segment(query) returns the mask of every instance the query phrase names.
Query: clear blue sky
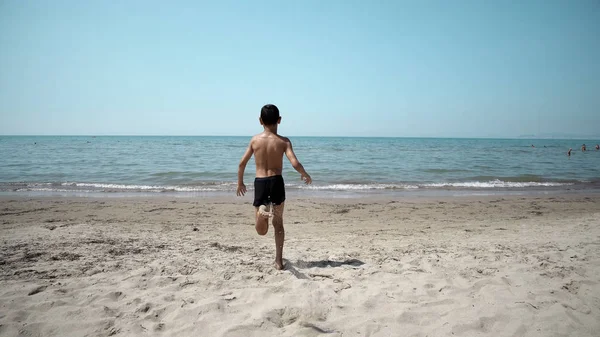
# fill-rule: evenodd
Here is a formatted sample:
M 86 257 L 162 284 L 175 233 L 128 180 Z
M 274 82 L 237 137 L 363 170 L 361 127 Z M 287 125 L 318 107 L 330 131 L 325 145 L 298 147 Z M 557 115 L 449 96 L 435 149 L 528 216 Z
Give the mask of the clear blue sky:
M 389 136 L 512 137 L 527 134 L 600 135 L 600 0 L 498 1 L 224 1 L 118 1 L 0 0 L 0 134 L 250 135 L 261 130 L 257 120 L 262 104 L 278 104 L 283 117 L 279 132 L 292 136 Z

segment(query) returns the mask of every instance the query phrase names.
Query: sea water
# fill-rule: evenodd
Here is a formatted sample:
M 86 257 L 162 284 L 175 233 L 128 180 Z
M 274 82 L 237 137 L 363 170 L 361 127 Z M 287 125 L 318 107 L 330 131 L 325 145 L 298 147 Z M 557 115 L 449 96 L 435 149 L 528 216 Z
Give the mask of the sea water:
M 297 155 L 313 179 L 313 185 L 305 186 L 288 161 L 284 159 L 284 176 L 288 191 L 327 195 L 343 195 L 361 193 L 408 193 L 422 191 L 469 191 L 473 193 L 488 192 L 540 190 L 600 190 L 600 153 L 594 147 L 598 140 L 514 139 L 373 138 L 328 137 L 290 137 Z M 251 137 L 178 136 L 0 136 L 0 193 L 16 194 L 30 192 L 110 193 L 120 192 L 137 193 L 235 193 L 238 165 Z M 251 191 L 255 170 L 252 158 L 246 169 L 245 182 Z M 584 153 L 579 149 L 584 142 L 589 150 Z M 572 155 L 567 157 L 568 148 L 573 148 Z

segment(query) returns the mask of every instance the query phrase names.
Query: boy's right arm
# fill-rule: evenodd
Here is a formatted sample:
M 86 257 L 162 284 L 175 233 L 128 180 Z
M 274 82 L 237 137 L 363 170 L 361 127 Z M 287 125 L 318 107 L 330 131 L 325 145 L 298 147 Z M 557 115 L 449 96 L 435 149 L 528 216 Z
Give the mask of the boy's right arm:
M 236 193 L 239 196 L 244 196 L 247 191 L 245 184 L 243 183 L 243 179 L 244 173 L 247 163 L 252 156 L 253 155 L 252 140 L 251 140 L 249 145 L 240 162 L 238 168 L 238 181 Z
M 291 143 L 288 138 L 285 154 L 292 166 L 297 172 L 301 174 L 301 178 L 305 183 L 306 184 L 311 184 L 312 180 L 310 176 L 305 170 L 303 166 L 298 160 L 293 150 L 292 143 Z

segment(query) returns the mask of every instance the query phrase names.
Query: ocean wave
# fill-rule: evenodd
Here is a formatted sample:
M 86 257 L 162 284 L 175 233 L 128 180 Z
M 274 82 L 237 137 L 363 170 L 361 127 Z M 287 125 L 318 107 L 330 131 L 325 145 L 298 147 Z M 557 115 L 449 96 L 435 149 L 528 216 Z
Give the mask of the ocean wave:
M 522 174 L 522 175 L 506 177 L 502 176 L 494 176 L 482 175 L 463 178 L 460 182 L 482 182 L 499 181 L 513 183 L 575 183 L 584 182 L 581 180 L 557 179 L 549 180 L 540 175 L 526 174 Z
M 0 191 L 7 191 L 22 192 L 26 191 L 41 192 L 105 192 L 109 193 L 122 192 L 235 192 L 237 183 L 233 182 L 201 182 L 191 185 L 154 185 L 132 184 L 72 182 L 43 182 L 29 183 L 22 182 L 18 183 L 0 183 Z M 320 191 L 407 191 L 421 189 L 479 189 L 502 188 L 506 189 L 517 188 L 532 188 L 557 187 L 575 185 L 576 182 L 507 181 L 499 179 L 491 179 L 489 180 L 478 180 L 454 182 L 408 183 L 362 183 L 358 182 L 348 183 L 313 184 L 314 185 L 293 184 L 287 183 L 286 188 L 293 190 Z M 253 191 L 253 185 L 248 183 L 247 187 L 249 191 Z M 581 184 L 595 184 L 592 182 L 577 182 Z
M 456 187 L 457 188 L 513 188 L 536 187 L 555 187 L 573 185 L 573 183 L 549 182 L 537 182 L 533 181 L 523 182 L 518 182 L 504 181 L 496 179 L 496 180 L 487 181 L 487 182 L 478 181 L 464 182 L 442 183 L 431 183 L 422 185 L 423 187 L 434 188 Z
M 483 181 L 451 182 L 428 183 L 414 184 L 340 184 L 318 185 L 285 185 L 294 188 L 310 190 L 337 190 L 341 191 L 348 190 L 407 190 L 441 188 L 471 188 L 475 189 L 496 188 L 516 188 L 539 187 L 556 187 L 574 185 L 574 182 L 538 182 L 534 181 L 520 182 L 504 181 L 496 179 L 495 180 Z
M 150 192 L 154 191 L 159 192 L 167 192 L 171 191 L 176 192 L 199 192 L 222 191 L 230 188 L 236 184 L 230 183 L 224 183 L 220 184 L 216 183 L 212 183 L 193 186 L 179 186 L 143 185 L 110 184 L 102 183 L 62 183 L 61 186 L 83 187 L 87 187 L 96 190 L 112 190 L 117 191 L 121 190 L 128 191 L 146 191 Z
M 297 185 L 287 184 L 285 185 L 294 188 L 310 190 L 342 190 L 340 191 L 349 190 L 381 190 L 404 189 L 417 189 L 420 187 L 418 185 L 398 184 L 340 184 L 318 185 Z
M 223 183 L 211 182 L 204 184 L 200 184 L 184 186 L 172 185 L 150 185 L 128 184 L 106 183 L 85 183 L 81 182 L 45 183 L 46 182 L 27 183 L 21 182 L 17 183 L 0 184 L 0 190 L 6 190 L 20 192 L 24 191 L 43 192 L 217 192 L 222 191 L 235 190 L 236 183 Z
M 18 192 L 45 192 L 64 193 L 88 193 L 97 192 L 95 191 L 87 190 L 69 189 L 51 188 L 35 187 L 32 187 L 28 188 L 22 188 L 16 189 L 13 191 Z

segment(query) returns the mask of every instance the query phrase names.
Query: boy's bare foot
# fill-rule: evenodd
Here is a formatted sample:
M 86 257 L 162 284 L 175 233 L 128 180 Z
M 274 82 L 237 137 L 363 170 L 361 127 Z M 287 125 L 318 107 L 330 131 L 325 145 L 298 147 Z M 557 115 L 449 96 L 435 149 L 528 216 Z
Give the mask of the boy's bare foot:
M 258 213 L 262 216 L 266 218 L 270 218 L 272 215 L 273 214 L 269 211 L 268 206 L 264 205 L 260 205 L 259 208 Z
M 285 264 L 283 262 L 279 262 L 275 261 L 275 268 L 278 270 L 283 270 L 285 268 Z

